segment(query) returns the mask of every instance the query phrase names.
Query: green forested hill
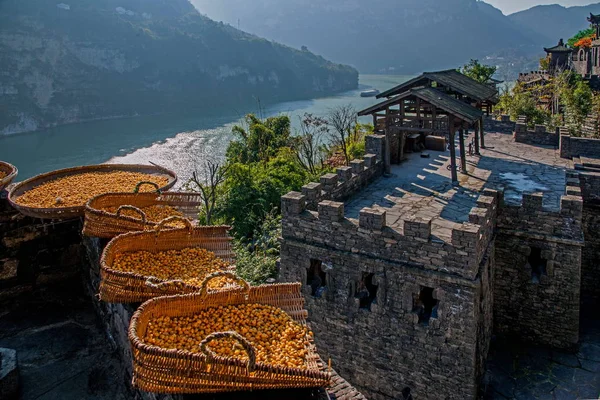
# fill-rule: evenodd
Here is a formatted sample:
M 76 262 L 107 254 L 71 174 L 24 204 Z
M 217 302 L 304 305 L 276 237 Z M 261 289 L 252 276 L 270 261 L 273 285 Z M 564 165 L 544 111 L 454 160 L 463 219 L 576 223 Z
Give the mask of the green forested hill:
M 43 0 L 0 0 L 0 134 L 37 129 L 53 125 L 90 119 L 178 111 L 184 108 L 191 109 L 232 107 L 259 97 L 264 102 L 268 102 L 313 96 L 357 87 L 358 74 L 353 68 L 329 62 L 307 51 L 297 50 L 250 35 L 200 15 L 187 0 L 66 0 L 62 3 Z

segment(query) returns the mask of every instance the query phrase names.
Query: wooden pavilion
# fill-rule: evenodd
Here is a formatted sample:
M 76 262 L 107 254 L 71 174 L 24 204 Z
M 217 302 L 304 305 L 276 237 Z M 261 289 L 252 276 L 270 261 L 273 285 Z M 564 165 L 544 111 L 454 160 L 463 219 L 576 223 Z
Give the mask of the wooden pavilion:
M 432 87 L 446 94 L 471 105 L 483 111 L 488 115 L 490 114 L 493 106 L 499 102 L 497 87 L 486 84 L 483 84 L 453 69 L 434 72 L 426 72 L 412 79 L 386 91 L 378 95 L 377 98 L 389 98 L 405 92 L 410 89 L 421 87 Z
M 386 171 L 390 173 L 390 167 L 393 161 L 401 162 L 403 160 L 407 136 L 416 134 L 423 139 L 427 136 L 432 135 L 448 137 L 450 144 L 451 168 L 453 181 L 458 181 L 455 145 L 455 133 L 459 132 L 461 157 L 461 170 L 466 174 L 465 141 L 465 133 L 470 128 L 475 128 L 475 136 L 476 152 L 478 152 L 478 141 L 480 125 L 484 114 L 480 109 L 432 87 L 422 87 L 410 89 L 387 100 L 359 112 L 359 116 L 372 115 L 374 125 L 377 131 L 385 133 L 386 139 L 386 150 L 385 159 Z

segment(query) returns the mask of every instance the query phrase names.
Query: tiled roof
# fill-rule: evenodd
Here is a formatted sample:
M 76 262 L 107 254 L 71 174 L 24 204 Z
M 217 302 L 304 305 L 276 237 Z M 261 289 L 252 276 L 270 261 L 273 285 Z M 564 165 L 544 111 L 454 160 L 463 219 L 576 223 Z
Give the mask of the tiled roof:
M 399 101 L 411 96 L 417 97 L 467 122 L 472 123 L 479 119 L 483 116 L 483 112 L 471 105 L 446 94 L 434 88 L 428 87 L 411 89 L 399 95 L 359 112 L 360 116 L 372 114 L 385 109 L 389 106 L 398 103 Z
M 395 87 L 378 95 L 377 98 L 390 97 L 404 92 L 415 87 L 424 86 L 432 82 L 436 82 L 472 99 L 477 101 L 494 100 L 497 94 L 496 90 L 488 85 L 483 84 L 455 70 L 444 70 L 446 71 L 426 72 L 421 75 Z

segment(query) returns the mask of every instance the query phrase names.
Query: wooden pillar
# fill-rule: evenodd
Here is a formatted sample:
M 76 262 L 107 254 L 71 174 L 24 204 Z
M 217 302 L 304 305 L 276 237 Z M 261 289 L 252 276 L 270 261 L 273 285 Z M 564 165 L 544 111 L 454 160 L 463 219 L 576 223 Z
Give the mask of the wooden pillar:
M 479 139 L 479 132 L 480 130 L 479 123 L 476 123 L 475 126 L 474 136 L 475 148 L 475 154 L 478 155 L 480 154 Z
M 385 173 L 390 175 L 391 171 L 391 137 L 389 123 L 390 114 L 389 113 L 389 106 L 386 109 L 386 121 L 385 138 L 386 136 L 385 145 L 385 158 L 384 156 L 385 164 Z
M 451 172 L 452 182 L 458 182 L 457 169 L 456 161 L 455 140 L 455 130 L 454 125 L 452 120 L 449 136 L 450 142 L 450 148 L 451 168 Z
M 465 147 L 464 130 L 462 127 L 459 131 L 459 142 L 461 157 L 461 172 L 466 174 L 467 172 L 466 157 Z
M 374 130 L 376 133 L 377 129 L 377 114 L 376 112 L 372 114 L 373 120 L 373 124 Z
M 484 121 L 483 116 L 478 122 L 480 129 L 480 140 L 481 148 L 485 148 L 484 127 Z

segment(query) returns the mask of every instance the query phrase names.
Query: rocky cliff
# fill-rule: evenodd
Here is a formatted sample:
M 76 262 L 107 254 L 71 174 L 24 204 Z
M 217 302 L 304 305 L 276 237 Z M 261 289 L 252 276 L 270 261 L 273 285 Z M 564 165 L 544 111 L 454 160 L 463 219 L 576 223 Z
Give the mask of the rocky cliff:
M 270 102 L 316 96 L 357 87 L 358 73 L 352 68 L 330 62 L 307 51 L 296 50 L 243 32 L 200 15 L 188 0 L 86 0 L 49 2 L 42 0 L 2 0 L 0 7 L 0 134 L 28 131 L 55 125 L 85 120 L 149 114 L 184 110 L 215 109 L 253 102 L 258 97 L 264 102 Z

